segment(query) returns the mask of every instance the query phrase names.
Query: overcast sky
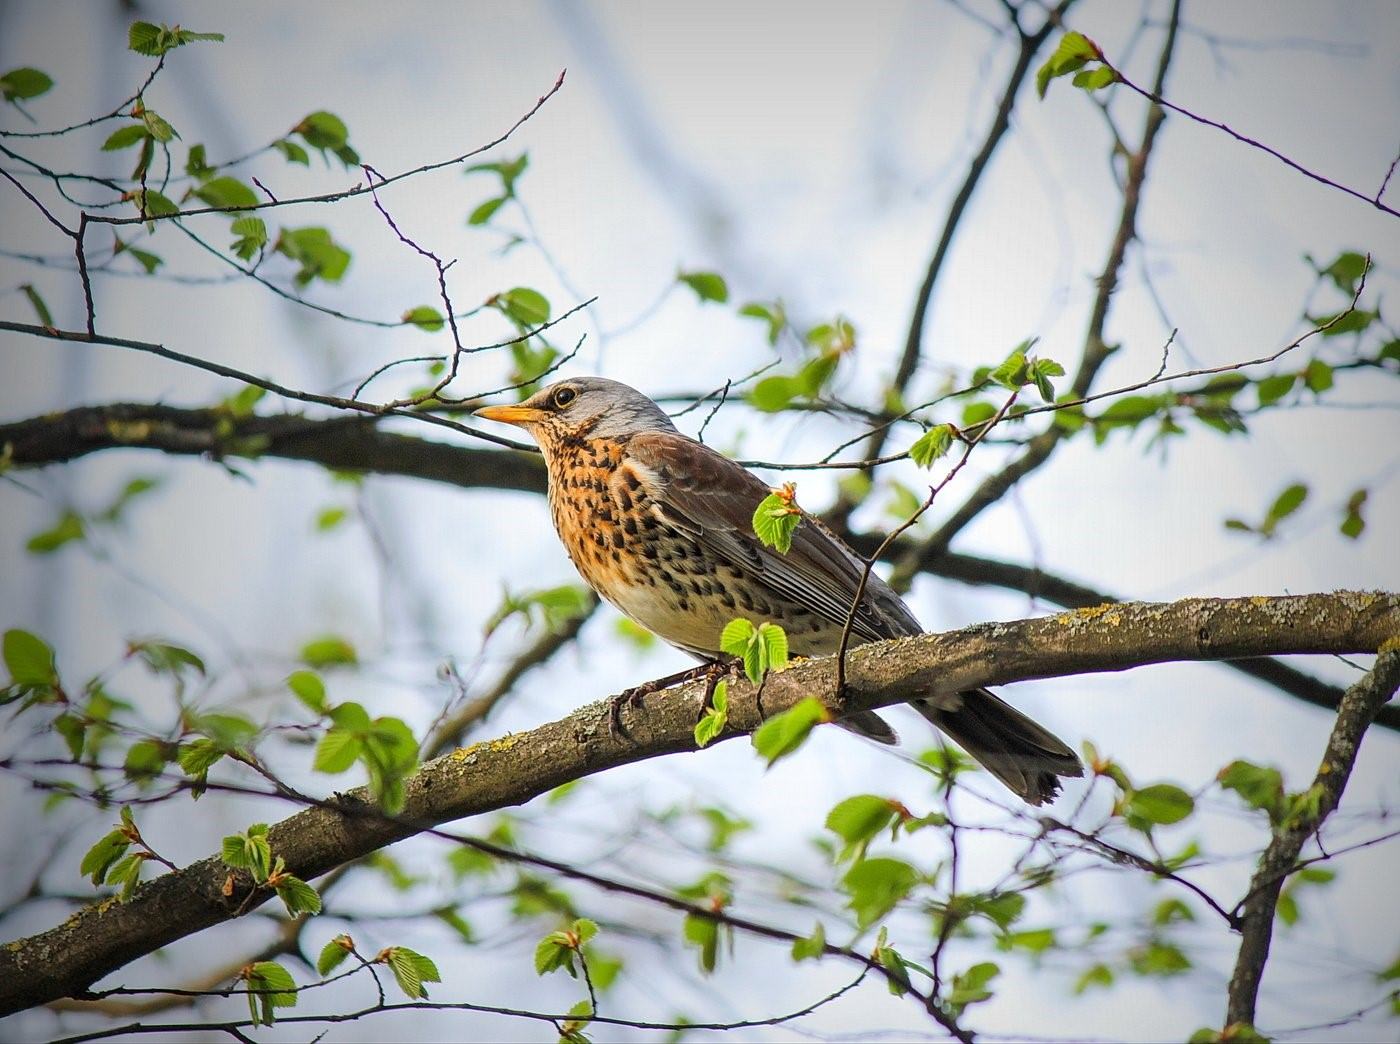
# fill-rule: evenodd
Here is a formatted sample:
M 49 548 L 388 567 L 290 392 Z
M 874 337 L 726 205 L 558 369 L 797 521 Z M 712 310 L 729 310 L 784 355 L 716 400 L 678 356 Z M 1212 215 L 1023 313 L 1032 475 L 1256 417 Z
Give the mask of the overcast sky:
M 547 254 L 464 224 L 493 181 L 448 168 L 387 189 L 382 198 L 404 230 L 455 263 L 448 286 L 459 308 L 516 285 L 538 287 L 559 311 L 596 294 L 595 308 L 558 331 L 562 344 L 589 336 L 569 373 L 602 372 L 659 395 L 706 391 L 773 358 L 758 324 L 671 287 L 678 268 L 721 271 L 737 302 L 781 298 L 800 323 L 850 316 L 860 347 L 837 381 L 846 396 L 870 399 L 890 378 L 938 225 L 982 134 L 1013 53 L 982 24 L 1001 17 L 996 2 L 962 4 L 336 4 L 142 5 L 142 16 L 228 36 L 175 52 L 147 102 L 216 159 L 264 145 L 316 108 L 338 113 L 363 159 L 388 174 L 459 154 L 502 133 L 568 68 L 563 89 L 494 156 L 531 156 L 518 190 Z M 445 657 L 472 662 L 501 591 L 574 581 L 541 499 L 371 479 L 360 501 L 317 470 L 275 461 L 237 467 L 112 453 L 0 487 L 0 623 L 44 633 L 75 675 L 112 663 L 129 637 L 156 633 L 190 643 L 225 668 L 247 658 L 282 664 L 314 633 L 345 633 L 372 665 L 347 691 L 423 729 L 444 697 L 432 672 Z M 1355 379 L 1338 392 L 1358 409 L 1278 411 L 1253 423 L 1249 441 L 1199 431 L 1162 456 L 1120 436 L 1100 452 L 1082 438 L 959 537 L 956 549 L 1032 563 L 1124 597 L 1153 599 L 1399 586 L 1400 436 L 1394 381 Z M 1152 375 L 1173 326 L 1172 366 L 1212 366 L 1267 354 L 1297 336 L 1302 308 L 1334 309 L 1302 257 L 1372 250 L 1376 295 L 1394 298 L 1397 222 L 1205 127 L 1167 120 L 1107 334 L 1122 347 L 1100 377 L 1104 388 Z M 1104 120 L 1088 98 L 1060 80 L 1042 103 L 1023 93 L 1010 135 L 978 193 L 932 304 L 917 392 L 937 390 L 947 370 L 996 362 L 1025 337 L 1072 368 L 1118 208 Z M 1400 146 L 1400 7 L 1381 3 L 1190 4 L 1167 95 L 1267 143 L 1331 179 L 1373 194 Z M 1144 780 L 1171 779 L 1195 789 L 1237 755 L 1279 765 L 1297 787 L 1316 769 L 1327 717 L 1213 666 L 1184 666 L 1020 685 L 1008 694 L 1073 744 L 1090 737 Z M 108 276 L 94 285 L 103 332 L 152 341 L 310 389 L 342 393 L 381 362 L 444 349 L 444 336 L 337 323 L 244 283 L 196 286 Z M 822 873 L 805 844 L 837 799 L 872 786 L 927 802 L 921 774 L 843 733 L 825 729 L 795 758 L 765 775 L 746 743 L 635 766 L 590 783 L 575 814 L 540 846 L 569 853 L 569 830 L 614 829 L 644 787 L 649 805 L 723 799 L 759 823 L 747 851 Z M 1265 992 L 1269 1026 L 1301 1025 L 1374 997 L 1362 970 L 1387 964 L 1400 930 L 1391 845 L 1344 865 L 1342 887 L 1283 943 Z M 1128 982 L 1108 993 L 1065 999 L 1076 971 L 1007 962 L 998 996 L 970 1021 L 1009 1036 L 1181 1036 L 1219 1020 L 1223 978 Z M 112 5 L 34 0 L 0 7 L 0 68 L 39 66 L 58 86 L 29 107 L 45 127 L 81 120 L 129 94 L 150 63 L 123 50 L 127 18 Z M 0 334 L 0 420 L 107 400 L 206 405 L 238 389 L 221 379 L 116 349 L 67 347 Z M 398 242 L 366 200 L 297 212 L 292 224 L 326 224 L 355 254 L 343 284 L 310 292 L 328 306 L 387 320 L 436 298 L 433 268 Z M 529 677 L 492 725 L 521 730 L 686 662 L 679 653 L 634 654 L 614 641 L 614 615 L 605 609 L 576 651 Z M 442 957 L 445 997 L 572 1002 L 563 982 L 535 986 L 526 940 L 489 953 L 457 949 L 443 935 L 418 946 Z M 837 985 L 841 969 L 791 969 L 782 953 L 745 941 L 722 987 L 724 1014 L 765 1014 Z M 768 420 L 736 407 L 718 415 L 710 442 L 762 460 L 811 460 L 843 437 L 832 419 Z M 69 505 L 95 511 L 136 474 L 165 482 L 95 549 L 27 557 L 21 545 Z M 1162 33 L 1134 34 L 1140 5 L 1085 1 L 1071 19 L 1142 83 L 1150 82 Z M 910 602 L 930 630 L 1044 610 L 1025 598 L 920 579 Z M 0 317 L 30 320 L 21 282 L 40 289 L 62 327 L 82 326 L 74 277 L 0 257 Z M 800 1025 L 825 1034 L 929 1024 L 873 984 Z M 428 1020 L 340 1026 L 335 1038 L 545 1037 L 526 1023 Z M 1360 808 L 1397 804 L 1396 737 L 1370 736 L 1347 799 Z M 214 802 L 195 824 L 166 823 L 171 858 L 193 860 L 250 820 L 248 807 Z M 1279 539 L 1264 546 L 1223 529 L 1226 516 L 1258 517 L 1289 481 L 1309 483 L 1310 501 Z M 69 249 L 11 189 L 0 193 L 0 249 L 58 255 Z M 27 153 L 65 168 L 126 174 L 130 154 L 93 156 L 109 126 L 77 141 L 40 142 Z M 255 170 L 279 197 L 349 187 L 358 173 L 264 161 Z M 1040 914 L 1066 924 L 1150 893 L 1107 876 Z M 705 1005 L 679 976 L 653 991 L 625 982 L 611 1003 L 642 1018 Z M 171 272 L 212 276 L 225 271 L 166 229 L 151 242 Z M 1370 530 L 1356 543 L 1336 536 L 1341 502 L 1364 485 Z M 0 780 L 0 837 L 33 815 L 34 797 Z M 1218 850 L 1242 852 L 1257 839 L 1222 813 L 1205 833 Z M 463 392 L 504 384 L 508 359 L 473 356 Z M 318 510 L 358 505 L 374 528 L 358 520 L 326 536 L 312 532 Z M 463 340 L 487 344 L 509 331 L 490 313 L 465 323 Z M 1003 459 L 989 449 L 949 491 L 948 506 Z M 41 829 L 95 837 L 105 822 L 73 812 Z M 1141 110 L 1125 95 L 1111 109 L 1131 143 L 1140 135 Z M 1239 860 L 1202 879 L 1237 895 L 1249 866 Z M 827 476 L 799 478 L 804 505 L 830 502 Z M 1231 942 L 1218 932 L 1207 958 L 1227 973 Z M 1329 660 L 1300 665 L 1343 682 L 1355 672 Z M 488 649 L 487 671 L 512 653 L 513 631 Z M 217 929 L 197 944 L 221 950 L 238 929 Z M 989 845 L 976 867 L 995 878 L 1000 853 Z M 532 234 L 519 212 L 502 211 L 498 225 Z M 421 381 L 421 371 L 382 384 L 384 396 Z M 225 219 L 195 225 L 223 244 Z M 1336 1038 L 1366 1039 L 1376 1027 L 1348 1026 Z M 22 1031 L 47 1036 L 54 1024 L 36 1017 Z M 858 521 L 879 524 L 882 495 Z M 34 853 L 5 853 L 17 874 Z M 171 974 L 147 961 L 142 982 Z M 220 695 L 240 699 L 234 671 Z M 50 923 L 49 908 L 15 932 Z M 1319 964 L 1333 950 L 1358 963 Z

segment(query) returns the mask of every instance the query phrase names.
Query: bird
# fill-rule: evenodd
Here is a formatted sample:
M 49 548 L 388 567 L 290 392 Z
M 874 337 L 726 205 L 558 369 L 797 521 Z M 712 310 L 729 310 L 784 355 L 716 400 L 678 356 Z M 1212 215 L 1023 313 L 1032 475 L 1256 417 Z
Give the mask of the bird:
M 836 654 L 858 593 L 849 642 L 855 644 L 922 634 L 924 630 L 900 596 L 871 570 L 861 590 L 868 563 L 817 519 L 803 511 L 786 554 L 762 542 L 751 527 L 754 510 L 773 491 L 756 474 L 683 433 L 655 401 L 624 383 L 597 376 L 579 376 L 551 383 L 517 404 L 487 406 L 473 411 L 476 417 L 521 427 L 539 444 L 548 472 L 548 500 L 554 527 L 577 571 L 591 588 L 637 624 L 707 664 L 721 661 L 720 636 L 726 624 L 738 617 L 781 625 L 795 657 Z M 1055 799 L 1062 777 L 1081 777 L 1083 769 L 1074 752 L 1052 733 L 984 688 L 955 694 L 912 698 L 908 703 L 1027 804 L 1040 805 Z M 836 724 L 886 745 L 899 742 L 893 729 L 874 711 L 857 711 Z

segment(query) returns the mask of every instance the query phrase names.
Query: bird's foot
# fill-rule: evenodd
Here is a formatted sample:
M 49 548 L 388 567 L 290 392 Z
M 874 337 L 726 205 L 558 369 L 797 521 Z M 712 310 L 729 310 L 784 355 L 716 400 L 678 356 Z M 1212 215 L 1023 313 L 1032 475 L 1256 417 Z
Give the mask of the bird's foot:
M 713 705 L 713 698 L 720 682 L 732 676 L 736 676 L 742 662 L 738 657 L 731 657 L 726 659 L 717 660 L 704 665 L 698 669 L 699 675 L 705 677 L 706 683 L 704 695 L 699 708 L 697 723 L 704 718 L 707 712 Z
M 640 708 L 644 703 L 645 697 L 661 690 L 702 678 L 706 679 L 706 690 L 701 712 L 709 705 L 715 688 L 720 680 L 732 671 L 737 660 L 716 660 L 679 672 L 646 682 L 623 691 L 609 701 L 608 715 L 610 736 L 614 738 L 625 737 L 627 733 L 622 717 L 623 710 Z

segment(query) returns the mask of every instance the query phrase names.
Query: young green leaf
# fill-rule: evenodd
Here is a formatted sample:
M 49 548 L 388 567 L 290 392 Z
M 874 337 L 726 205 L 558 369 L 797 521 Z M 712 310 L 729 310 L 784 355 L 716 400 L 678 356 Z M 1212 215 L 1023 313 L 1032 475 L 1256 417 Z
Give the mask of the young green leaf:
M 842 880 L 842 887 L 850 897 L 848 906 L 855 912 L 859 926 L 864 930 L 885 917 L 897 903 L 909 894 L 920 880 L 918 872 L 907 862 L 891 858 L 877 857 L 863 860 L 853 865 Z
M 1161 783 L 1130 791 L 1124 806 L 1124 812 L 1130 824 L 1146 831 L 1157 825 L 1172 825 L 1188 817 L 1194 810 L 1194 800 L 1189 793 L 1172 784 Z
M 268 878 L 272 870 L 272 857 L 270 845 L 267 838 L 268 824 L 254 824 L 242 833 L 225 836 L 222 841 L 221 854 L 224 863 L 234 868 L 247 870 L 256 881 L 263 882 Z
M 301 703 L 314 713 L 322 716 L 327 710 L 325 685 L 319 675 L 309 670 L 298 670 L 289 675 L 286 682 L 289 689 Z
M 811 959 L 817 959 L 825 955 L 826 941 L 824 926 L 818 921 L 811 936 L 794 940 L 791 949 L 792 958 L 796 962 Z
M 80 873 L 84 876 L 90 877 L 94 885 L 101 886 L 106 880 L 109 869 L 125 855 L 132 841 L 125 831 L 119 828 L 108 833 L 89 849 L 80 863 Z
M 247 967 L 243 973 L 252 1021 L 256 1024 L 271 1026 L 275 1021 L 275 1009 L 295 1007 L 297 1002 L 297 989 L 294 978 L 283 966 L 273 961 L 259 961 Z
M 931 467 L 934 462 L 946 455 L 952 443 L 953 433 L 951 425 L 945 423 L 933 426 L 909 447 L 909 455 L 916 465 L 925 468 Z
M 727 682 L 722 680 L 717 683 L 709 706 L 694 729 L 694 736 L 697 747 L 704 748 L 721 734 L 727 722 Z
M 1353 492 L 1346 502 L 1343 519 L 1340 525 L 1340 532 L 1351 540 L 1359 537 L 1365 528 L 1365 520 L 1362 513 L 1362 509 L 1368 498 L 1368 490 L 1362 488 Z
M 17 629 L 5 631 L 3 638 L 3 657 L 10 674 L 12 684 L 23 686 L 54 686 L 58 681 L 54 653 L 50 646 L 41 639 L 29 632 Z
M 547 299 L 537 291 L 526 287 L 517 287 L 489 298 L 487 304 L 497 309 L 523 329 L 536 328 L 548 323 L 551 313 L 551 306 Z
M 753 734 L 752 741 L 756 750 L 770 767 L 778 760 L 796 751 L 804 742 L 814 726 L 833 720 L 831 715 L 819 701 L 808 696 L 788 710 L 769 718 Z
M 437 310 L 430 306 L 417 306 L 404 312 L 401 318 L 404 323 L 413 325 L 426 332 L 437 332 L 443 329 L 445 322 L 443 315 Z
M 320 669 L 332 666 L 353 665 L 359 661 L 353 645 L 340 636 L 329 635 L 312 640 L 303 646 L 300 653 L 300 659 L 310 667 Z
M 318 957 L 316 967 L 318 973 L 323 979 L 327 976 L 347 958 L 354 951 L 354 942 L 348 934 L 342 934 L 335 937 L 325 944 Z
M 794 484 L 788 483 L 764 498 L 756 507 L 751 522 L 755 534 L 762 543 L 775 549 L 785 555 L 791 548 L 794 533 L 802 519 L 801 509 L 796 505 Z
M 683 272 L 677 274 L 677 281 L 689 287 L 694 291 L 701 302 L 711 301 L 718 303 L 727 303 L 729 296 L 729 292 L 726 281 L 717 273 L 701 271 Z
M 293 875 L 284 873 L 277 875 L 275 890 L 285 905 L 288 915 L 294 917 L 304 913 L 314 915 L 321 912 L 322 904 L 318 891 L 308 883 Z
M 31 67 L 20 67 L 9 71 L 0 76 L 0 93 L 5 101 L 11 103 L 40 96 L 50 90 L 54 84 L 52 78 L 42 71 Z
M 1036 76 L 1037 94 L 1043 99 L 1051 80 L 1076 72 L 1089 61 L 1103 61 L 1102 51 L 1092 41 L 1080 33 L 1071 31 L 1062 37 L 1054 53 L 1038 70 Z
M 118 151 L 135 145 L 149 138 L 149 132 L 145 124 L 139 122 L 123 126 L 115 131 L 106 139 L 101 147 L 102 151 Z
M 837 859 L 842 862 L 849 858 L 862 859 L 870 841 L 883 831 L 907 816 L 909 812 L 898 802 L 874 795 L 856 795 L 842 801 L 832 808 L 825 821 L 826 828 L 837 834 L 846 844 Z

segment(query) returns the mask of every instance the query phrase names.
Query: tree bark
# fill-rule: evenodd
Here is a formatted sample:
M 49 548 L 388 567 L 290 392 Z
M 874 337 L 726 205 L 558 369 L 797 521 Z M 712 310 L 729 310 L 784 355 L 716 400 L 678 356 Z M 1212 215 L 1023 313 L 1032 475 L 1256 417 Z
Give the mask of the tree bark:
M 1045 618 L 993 624 L 863 646 L 848 653 L 844 702 L 836 690 L 836 666 L 831 658 L 807 661 L 766 679 L 760 708 L 755 688 L 742 681 L 730 685 L 728 739 L 751 731 L 767 717 L 813 695 L 836 714 L 900 703 L 916 695 L 934 695 L 1030 679 L 1127 669 L 1154 663 L 1305 653 L 1365 654 L 1400 634 L 1400 594 L 1340 592 L 1314 595 L 1106 605 Z M 393 819 L 374 812 L 363 791 L 352 791 L 332 805 L 308 807 L 272 827 L 271 847 L 299 877 L 312 880 L 342 864 L 437 824 L 525 802 L 569 781 L 625 764 L 694 749 L 693 727 L 704 696 L 702 682 L 648 698 L 644 707 L 624 714 L 625 732 L 610 730 L 608 701 L 597 702 L 539 728 L 453 751 L 425 765 L 408 783 L 405 811 Z M 239 872 L 228 895 L 224 891 L 231 871 L 214 856 L 145 883 L 126 904 L 107 899 L 83 909 L 53 929 L 0 946 L 0 1015 L 81 992 L 104 975 L 177 940 L 251 910 L 267 899 Z

